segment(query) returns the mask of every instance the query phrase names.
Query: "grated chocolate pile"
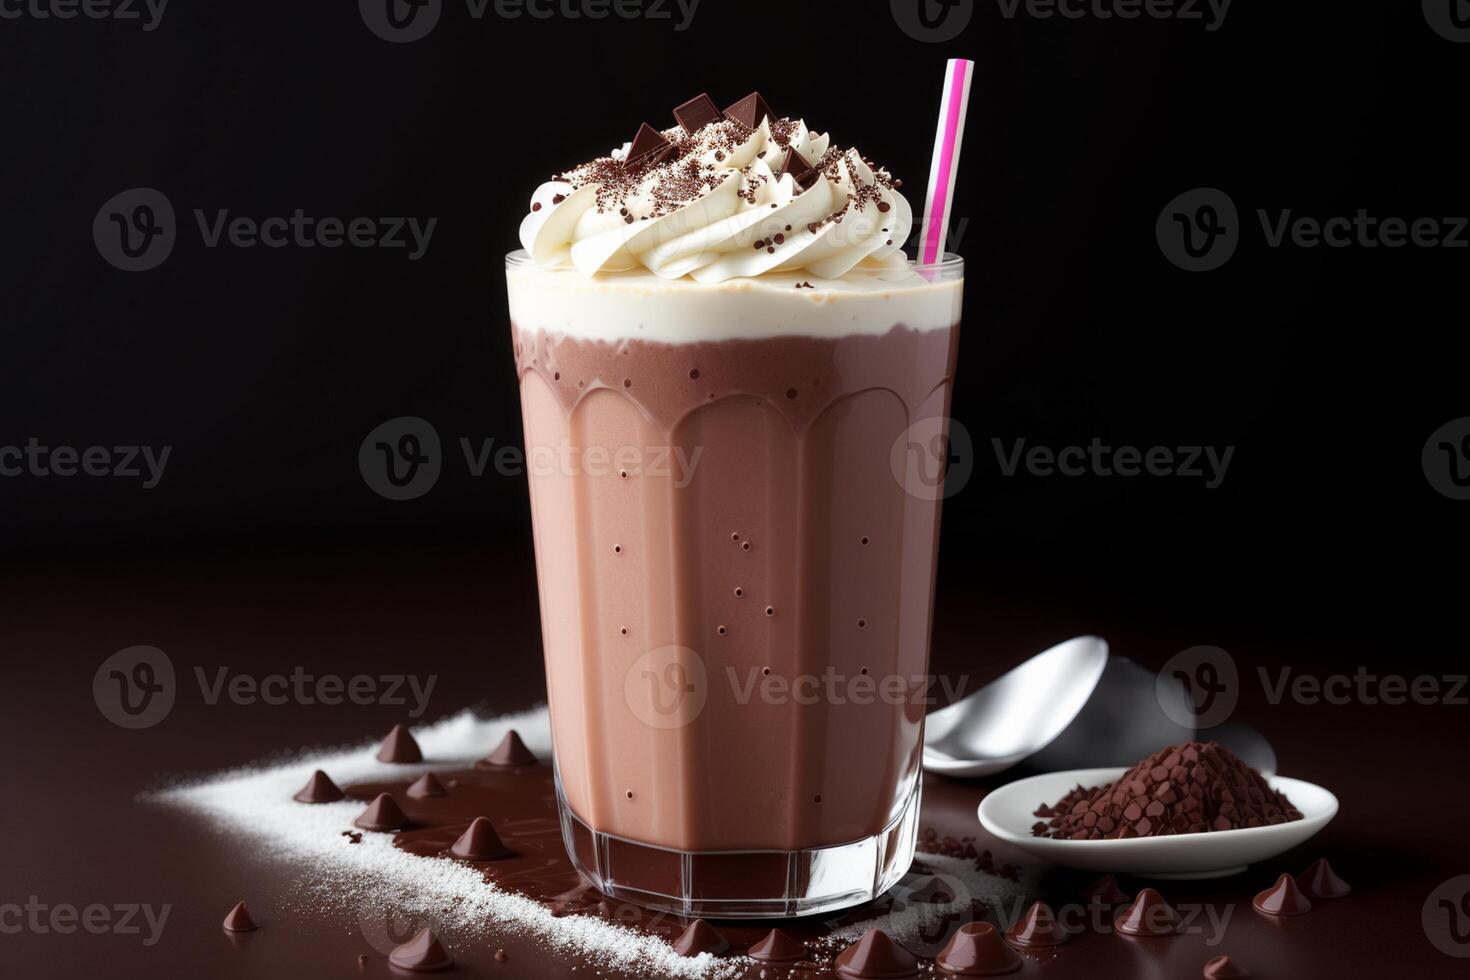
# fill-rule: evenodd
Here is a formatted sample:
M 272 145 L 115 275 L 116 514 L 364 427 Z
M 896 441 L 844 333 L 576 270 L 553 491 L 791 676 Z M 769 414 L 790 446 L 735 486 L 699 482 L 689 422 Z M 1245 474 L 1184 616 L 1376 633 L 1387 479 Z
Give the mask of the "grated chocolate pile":
M 1074 840 L 1116 839 L 1218 831 L 1278 824 L 1303 818 L 1285 795 L 1272 789 L 1262 775 L 1216 742 L 1187 742 L 1161 750 L 1133 767 L 1115 782 L 1101 787 L 1077 787 L 1053 805 L 1041 805 L 1033 815 L 1049 820 L 1032 825 L 1032 836 Z

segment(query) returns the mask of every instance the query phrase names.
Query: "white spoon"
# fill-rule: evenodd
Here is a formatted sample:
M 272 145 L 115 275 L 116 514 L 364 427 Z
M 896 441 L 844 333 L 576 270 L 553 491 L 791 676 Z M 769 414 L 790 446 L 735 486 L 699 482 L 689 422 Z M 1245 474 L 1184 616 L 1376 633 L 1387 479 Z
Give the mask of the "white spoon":
M 1098 636 L 1083 636 L 1069 640 L 1038 654 L 978 691 L 949 706 L 927 715 L 923 761 L 925 769 L 953 776 L 980 776 L 1003 771 L 1046 747 L 1072 723 L 1092 695 L 1108 664 L 1108 643 Z

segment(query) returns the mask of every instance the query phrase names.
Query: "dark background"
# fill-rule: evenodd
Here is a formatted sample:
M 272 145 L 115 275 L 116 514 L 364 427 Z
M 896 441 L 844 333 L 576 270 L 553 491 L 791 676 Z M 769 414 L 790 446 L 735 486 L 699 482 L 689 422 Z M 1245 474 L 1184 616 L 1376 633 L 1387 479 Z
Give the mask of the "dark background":
M 945 57 L 977 62 L 956 204 L 969 276 L 953 416 L 974 438 L 973 477 L 945 506 L 933 657 L 936 672 L 975 684 L 1049 644 L 1089 631 L 1153 668 L 1196 643 L 1224 646 L 1240 670 L 1238 719 L 1268 735 L 1286 772 L 1332 788 L 1343 813 L 1308 855 L 1328 854 L 1354 885 L 1350 938 L 1321 945 L 1322 976 L 1343 976 L 1342 959 L 1443 977 L 1454 967 L 1423 941 L 1419 904 L 1441 880 L 1466 871 L 1460 825 L 1402 804 L 1436 792 L 1434 812 L 1464 813 L 1465 793 L 1442 768 L 1464 742 L 1464 706 L 1271 704 L 1254 671 L 1463 674 L 1469 504 L 1439 494 L 1420 463 L 1426 439 L 1467 408 L 1464 249 L 1267 248 L 1254 211 L 1415 218 L 1465 215 L 1464 94 L 1470 47 L 1438 37 L 1415 2 L 1359 6 L 1237 2 L 1217 31 L 1199 21 L 1006 18 L 995 0 L 960 5 L 972 18 L 954 41 L 933 44 L 905 34 L 886 4 L 702 0 L 686 32 L 669 20 L 474 19 L 454 0 L 423 40 L 392 45 L 370 32 L 354 3 L 171 3 L 152 32 L 137 22 L 0 17 L 0 331 L 0 445 L 172 446 L 162 483 L 94 477 L 0 477 L 0 718 L 10 786 L 0 858 L 0 901 L 148 901 L 178 906 L 166 943 L 147 953 L 127 936 L 0 938 L 0 959 L 18 976 L 360 974 L 336 946 L 355 926 L 300 915 L 256 949 L 277 956 L 268 968 L 226 950 L 216 924 L 240 896 L 281 924 L 292 874 L 136 798 L 175 774 L 216 771 L 302 745 L 354 741 L 480 703 L 494 712 L 521 709 L 544 695 L 525 479 L 468 474 L 457 440 L 521 442 L 501 265 L 535 186 L 553 171 L 606 151 L 702 89 L 724 105 L 751 90 L 891 168 L 921 202 Z M 1222 486 L 1206 491 L 1200 479 L 1001 476 L 990 439 L 1060 448 L 1098 438 L 1113 445 L 1236 447 Z M 427 255 L 411 263 L 403 250 L 203 247 L 193 209 L 239 216 L 437 217 Z M 438 680 L 425 716 L 411 719 L 401 705 L 206 703 L 194 673 L 264 676 L 300 668 L 311 674 L 408 673 Z M 425 497 L 394 503 L 370 491 L 357 467 L 358 446 L 379 423 L 408 414 L 430 420 L 445 444 L 444 474 Z M 1241 212 L 1241 244 L 1218 271 L 1189 274 L 1164 259 L 1153 229 L 1167 202 L 1197 186 L 1223 189 Z M 151 272 L 123 273 L 100 256 L 91 223 L 105 201 L 135 186 L 167 194 L 181 227 L 172 255 Z M 139 732 L 109 724 L 91 685 L 105 657 L 138 643 L 165 650 L 180 678 L 167 720 Z
M 162 484 L 145 492 L 134 479 L 0 478 L 0 552 L 9 582 L 121 582 L 148 569 L 197 581 L 203 568 L 456 571 L 463 600 L 510 587 L 534 638 L 533 570 L 524 479 L 469 475 L 457 440 L 521 441 L 501 268 L 532 189 L 552 171 L 606 150 L 701 89 L 723 105 L 752 89 L 892 168 L 921 202 L 945 57 L 977 61 L 956 214 L 969 273 L 954 414 L 975 439 L 975 476 L 945 507 L 937 656 L 941 663 L 1005 638 L 1005 660 L 1070 627 L 1150 636 L 1146 659 L 1201 642 L 1237 646 L 1267 634 L 1294 656 L 1350 666 L 1460 656 L 1468 505 L 1435 492 L 1419 463 L 1428 434 L 1466 410 L 1463 249 L 1267 248 L 1254 211 L 1415 217 L 1465 214 L 1462 92 L 1470 49 L 1435 35 L 1416 3 L 1352 9 L 1238 3 L 1216 31 L 1201 21 L 1006 18 L 996 2 L 980 2 L 957 40 L 933 44 L 904 34 L 886 4 L 702 2 L 685 32 L 673 20 L 474 17 L 451 1 L 427 38 L 395 45 L 374 36 L 352 4 L 172 4 L 153 32 L 132 21 L 0 20 L 0 75 L 6 83 L 0 444 L 172 446 Z M 414 262 L 401 250 L 203 247 L 193 209 L 249 215 L 438 217 L 427 255 Z M 1001 476 L 990 439 L 1060 447 L 1098 437 L 1112 445 L 1236 447 L 1224 484 L 1208 491 L 1199 479 Z M 401 414 L 428 418 L 445 444 L 444 475 L 426 497 L 398 503 L 374 495 L 357 471 L 357 446 L 375 425 Z M 1200 185 L 1226 190 L 1245 226 L 1237 254 L 1217 272 L 1186 273 L 1163 258 L 1154 221 L 1171 197 Z M 158 269 L 126 274 L 101 259 L 90 226 L 103 201 L 137 185 L 161 189 L 178 213 L 179 243 Z M 74 649 L 89 664 L 109 650 Z

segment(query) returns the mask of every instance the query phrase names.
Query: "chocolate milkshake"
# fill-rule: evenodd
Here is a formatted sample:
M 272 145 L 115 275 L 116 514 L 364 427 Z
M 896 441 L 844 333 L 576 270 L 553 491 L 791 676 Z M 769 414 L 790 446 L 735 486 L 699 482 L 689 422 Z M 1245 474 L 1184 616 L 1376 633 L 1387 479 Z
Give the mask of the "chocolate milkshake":
M 786 916 L 846 907 L 886 890 L 908 868 L 913 852 L 943 458 L 943 438 L 957 343 L 963 266 L 958 259 L 916 268 L 899 249 L 913 221 L 896 179 L 749 95 L 722 112 L 702 96 L 674 110 L 679 125 L 661 131 L 645 124 L 627 145 L 539 187 L 506 271 L 524 420 L 559 801 L 566 844 L 576 866 L 603 891 L 644 905 L 712 917 Z

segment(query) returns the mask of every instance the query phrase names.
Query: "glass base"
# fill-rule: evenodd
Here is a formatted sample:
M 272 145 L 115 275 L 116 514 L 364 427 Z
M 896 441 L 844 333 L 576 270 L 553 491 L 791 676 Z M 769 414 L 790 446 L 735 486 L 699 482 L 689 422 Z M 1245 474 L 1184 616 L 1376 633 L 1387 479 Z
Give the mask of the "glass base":
M 909 869 L 915 853 L 922 782 L 918 778 L 900 815 L 880 834 L 839 845 L 790 851 L 771 850 L 691 852 L 655 846 L 601 833 L 587 826 L 569 807 L 558 778 L 555 788 L 564 843 L 573 864 L 603 895 L 686 917 L 737 919 L 784 918 L 833 912 L 869 901 L 895 885 Z

